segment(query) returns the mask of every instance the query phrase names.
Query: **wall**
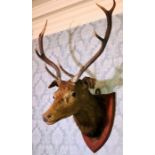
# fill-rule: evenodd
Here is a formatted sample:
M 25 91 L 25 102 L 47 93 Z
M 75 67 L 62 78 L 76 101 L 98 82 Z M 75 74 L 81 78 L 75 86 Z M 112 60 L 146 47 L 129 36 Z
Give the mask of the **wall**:
M 53 79 L 45 70 L 45 65 L 35 54 L 34 50 L 37 46 L 37 41 L 33 39 L 33 50 L 32 54 L 33 62 L 33 114 L 32 118 L 33 120 L 33 155 L 93 155 L 93 154 L 86 145 L 83 140 L 80 132 L 74 122 L 72 117 L 62 120 L 55 124 L 51 126 L 45 124 L 42 119 L 42 114 L 48 107 L 53 99 L 52 94 L 57 88 L 49 89 L 47 88 L 50 83 Z M 95 154 L 98 155 L 122 155 L 122 115 L 122 48 L 122 14 L 113 16 L 113 27 L 109 42 L 108 43 L 104 52 L 100 57 L 89 69 L 95 75 L 98 80 L 101 80 L 105 87 L 102 90 L 103 93 L 114 91 L 116 92 L 116 114 L 112 131 L 110 136 L 108 140 L 104 146 Z M 99 21 L 81 26 L 71 30 L 68 30 L 53 34 L 45 37 L 44 42 L 44 47 L 47 55 L 54 60 L 59 60 L 64 67 L 64 68 L 73 73 L 77 72 L 79 68 L 73 60 L 71 55 L 69 43 L 72 45 L 72 50 L 75 49 L 76 51 L 75 55 L 78 60 L 83 63 L 87 61 L 95 51 L 99 48 L 100 42 L 94 37 L 93 32 L 94 30 L 103 37 L 106 27 L 106 20 L 99 20 Z M 72 34 L 72 41 L 71 41 L 70 34 Z M 68 79 L 64 74 L 63 78 Z M 88 75 L 86 72 L 83 76 Z

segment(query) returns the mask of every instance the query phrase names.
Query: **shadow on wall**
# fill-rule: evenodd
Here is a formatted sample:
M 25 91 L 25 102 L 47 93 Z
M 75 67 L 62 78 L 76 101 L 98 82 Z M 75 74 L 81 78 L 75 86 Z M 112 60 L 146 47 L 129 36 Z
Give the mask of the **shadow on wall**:
M 95 94 L 96 90 L 98 89 L 101 91 L 99 92 L 103 94 L 107 94 L 113 92 L 115 91 L 113 90 L 120 88 L 123 84 L 123 80 L 122 76 L 123 70 L 123 63 L 120 64 L 120 65 L 115 68 L 114 74 L 112 78 L 107 80 L 97 80 L 96 83 L 95 88 L 89 90 L 93 94 Z M 69 33 L 69 48 L 71 56 L 74 62 L 78 67 L 82 67 L 82 63 L 80 62 L 76 56 L 76 52 L 75 45 L 73 43 L 73 36 L 76 31 L 77 31 L 78 27 L 77 27 L 72 30 L 70 28 Z M 88 68 L 86 71 L 86 72 L 90 78 L 91 77 L 97 79 L 96 75 Z
M 114 89 L 121 87 L 123 84 L 122 74 L 123 70 L 123 64 L 120 64 L 122 65 L 116 67 L 115 70 L 114 74 L 112 78 L 107 80 L 100 80 L 96 81 L 95 89 L 90 89 L 90 92 L 94 94 L 95 94 L 96 89 L 100 89 L 101 93 L 104 94 L 110 93 L 114 91 Z

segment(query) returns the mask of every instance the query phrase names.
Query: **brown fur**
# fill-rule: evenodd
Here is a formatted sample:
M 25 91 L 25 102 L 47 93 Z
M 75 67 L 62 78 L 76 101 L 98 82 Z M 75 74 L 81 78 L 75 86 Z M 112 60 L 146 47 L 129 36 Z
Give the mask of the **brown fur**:
M 69 116 L 73 115 L 75 121 L 82 133 L 83 133 L 89 136 L 95 136 L 99 135 L 104 120 L 104 116 L 103 112 L 94 95 L 90 94 L 89 90 L 88 89 L 88 84 L 83 80 L 79 80 L 79 81 L 75 83 L 75 84 L 70 81 L 64 82 L 66 81 L 62 81 L 58 89 L 54 94 L 54 102 L 48 110 L 48 111 L 43 114 L 44 119 L 47 123 L 48 124 L 53 124 L 60 120 Z M 73 91 L 77 95 L 73 96 L 72 95 Z

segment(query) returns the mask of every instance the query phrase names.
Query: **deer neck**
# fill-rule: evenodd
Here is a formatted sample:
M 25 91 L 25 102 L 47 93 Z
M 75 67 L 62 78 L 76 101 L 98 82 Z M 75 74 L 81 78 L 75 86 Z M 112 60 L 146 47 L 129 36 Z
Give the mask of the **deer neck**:
M 74 114 L 73 116 L 76 123 L 83 134 L 93 137 L 94 136 L 96 136 L 101 132 L 99 131 L 103 123 L 103 115 L 99 105 L 96 99 L 93 95 L 89 94 L 90 95 L 86 98 L 82 100 L 81 107 L 78 113 Z

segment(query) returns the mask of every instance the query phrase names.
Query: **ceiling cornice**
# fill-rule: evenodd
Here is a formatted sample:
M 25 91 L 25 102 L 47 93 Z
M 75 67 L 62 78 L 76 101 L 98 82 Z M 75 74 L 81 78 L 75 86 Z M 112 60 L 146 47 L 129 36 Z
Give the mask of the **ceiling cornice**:
M 38 35 L 42 29 L 46 20 L 48 20 L 48 24 L 45 35 L 46 35 L 58 32 L 67 29 L 81 25 L 91 22 L 96 21 L 105 17 L 104 13 L 94 4 L 97 3 L 103 6 L 108 9 L 110 8 L 112 4 L 112 0 L 62 0 L 61 1 L 55 0 L 45 0 L 45 2 L 38 5 L 33 6 L 32 11 L 33 11 L 32 18 L 33 38 L 34 39 L 38 37 Z M 122 0 L 116 0 L 116 7 L 113 14 L 117 14 L 122 12 Z

